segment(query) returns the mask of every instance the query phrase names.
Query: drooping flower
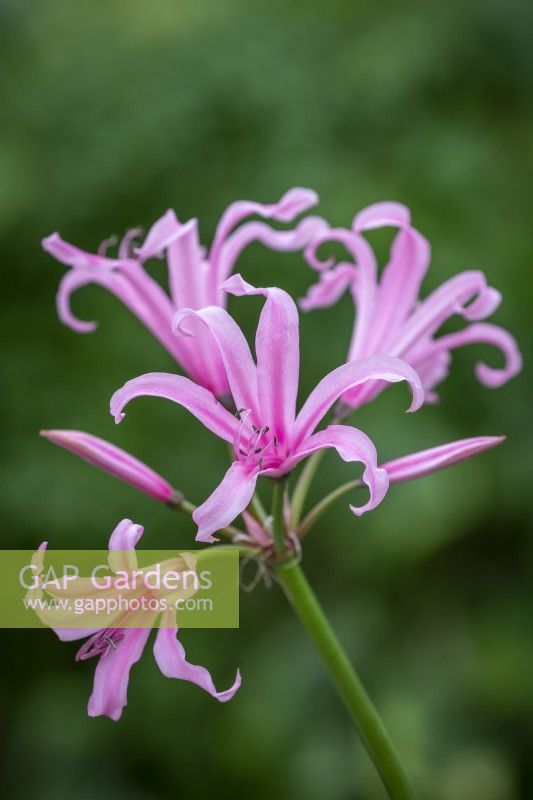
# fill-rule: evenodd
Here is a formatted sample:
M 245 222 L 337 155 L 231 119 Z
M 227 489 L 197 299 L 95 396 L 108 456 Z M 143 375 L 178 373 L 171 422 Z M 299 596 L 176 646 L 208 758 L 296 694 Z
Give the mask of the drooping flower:
M 91 578 L 77 578 L 73 584 L 61 587 L 46 585 L 46 592 L 56 599 L 69 599 L 71 609 L 34 607 L 42 621 L 52 627 L 61 641 L 87 640 L 76 653 L 76 661 L 98 657 L 93 688 L 88 705 L 88 716 L 107 716 L 114 720 L 119 719 L 126 704 L 130 670 L 141 657 L 153 627 L 160 617 L 153 650 L 155 659 L 164 676 L 192 682 L 222 703 L 232 698 L 242 682 L 238 669 L 233 685 L 222 693 L 216 690 L 207 668 L 187 662 L 183 647 L 177 638 L 176 611 L 170 604 L 163 612 L 151 610 L 153 598 L 159 600 L 160 590 L 151 590 L 140 580 L 135 588 L 123 589 L 98 590 Z M 124 518 L 117 526 L 109 539 L 109 566 L 113 572 L 133 573 L 138 568 L 135 547 L 143 533 L 143 527 Z M 116 597 L 117 610 L 93 615 L 89 611 L 81 618 L 73 609 L 77 598 L 84 599 L 96 595 L 105 597 L 106 601 Z M 37 578 L 42 571 L 44 554 L 47 543 L 43 542 L 32 561 Z M 193 562 L 185 563 L 181 557 L 174 560 L 169 566 L 176 570 L 194 568 Z M 28 591 L 27 598 L 35 599 L 42 596 L 42 584 Z M 79 627 L 80 619 L 93 623 L 94 627 Z M 127 610 L 121 609 L 119 594 L 128 606 Z M 134 627 L 142 616 L 143 627 Z
M 254 240 L 274 250 L 298 250 L 304 247 L 324 221 L 317 217 L 304 218 L 293 230 L 277 230 L 262 221 L 246 219 L 254 215 L 288 224 L 318 201 L 316 193 L 307 189 L 295 188 L 287 192 L 276 204 L 262 204 L 249 201 L 239 201 L 230 205 L 220 219 L 209 254 L 200 243 L 196 218 L 183 223 L 178 220 L 174 211 L 169 210 L 154 223 L 140 247 L 134 247 L 134 240 L 143 233 L 138 229 L 130 230 L 119 244 L 117 257 L 107 256 L 110 240 L 103 242 L 97 254 L 88 253 L 66 242 L 56 232 L 43 240 L 42 247 L 59 261 L 71 268 L 62 279 L 57 296 L 58 313 L 62 322 L 81 334 L 93 331 L 97 323 L 79 320 L 71 311 L 70 300 L 74 290 L 91 283 L 101 285 L 123 302 L 155 336 L 190 377 L 220 397 L 227 393 L 228 388 L 218 349 L 208 331 L 201 332 L 195 342 L 172 335 L 171 322 L 176 310 L 186 307 L 196 309 L 209 305 L 225 305 L 226 294 L 219 288 L 232 271 L 239 255 Z M 160 258 L 167 255 L 169 294 L 149 274 L 143 266 L 148 259 Z
M 428 449 L 410 454 L 390 461 L 381 466 L 388 472 L 390 484 L 414 480 L 458 463 L 496 446 L 505 441 L 506 436 L 480 436 L 451 442 Z
M 42 436 L 52 442 L 74 453 L 82 459 L 163 503 L 175 504 L 179 502 L 180 496 L 166 480 L 152 469 L 130 454 L 107 441 L 86 432 L 70 430 L 47 430 L 40 432 Z
M 206 501 L 194 511 L 193 518 L 198 526 L 197 541 L 213 542 L 216 531 L 230 524 L 250 503 L 259 474 L 277 479 L 290 472 L 298 463 L 318 450 L 333 447 L 346 462 L 359 461 L 365 465 L 363 480 L 371 493 L 368 502 L 362 507 L 351 506 L 352 511 L 358 515 L 375 507 L 384 497 L 389 482 L 386 471 L 378 467 L 375 446 L 364 433 L 351 426 L 333 424 L 317 432 L 317 426 L 340 396 L 352 387 L 378 380 L 393 382 L 406 380 L 411 387 L 413 398 L 410 410 L 415 411 L 423 403 L 423 391 L 419 377 L 409 365 L 399 359 L 384 357 L 365 358 L 343 365 L 326 375 L 308 397 L 297 415 L 296 402 L 299 378 L 299 324 L 296 306 L 287 293 L 277 288 L 255 288 L 236 275 L 224 283 L 225 290 L 235 295 L 263 295 L 266 299 L 258 324 L 256 336 L 256 365 L 241 329 L 229 314 L 218 305 L 199 310 L 183 309 L 175 315 L 174 326 L 177 333 L 187 334 L 186 323 L 192 320 L 196 332 L 200 322 L 207 327 L 218 346 L 237 413 L 233 415 L 206 389 L 181 376 L 164 373 L 148 373 L 128 382 L 113 395 L 111 402 L 111 412 L 118 423 L 124 418 L 123 408 L 137 396 L 156 396 L 169 399 L 188 409 L 210 430 L 233 447 L 234 460 L 220 484 Z
M 430 263 L 430 246 L 426 239 L 411 226 L 409 209 L 397 203 L 387 202 L 369 206 L 354 218 L 351 230 L 333 228 L 320 230 L 306 249 L 305 256 L 309 264 L 321 274 L 318 282 L 312 286 L 300 304 L 304 311 L 333 305 L 347 289 L 351 292 L 356 310 L 356 318 L 347 360 L 377 355 L 400 357 L 413 366 L 422 379 L 426 402 L 436 402 L 438 398 L 435 388 L 448 375 L 452 350 L 471 343 L 488 343 L 500 349 L 506 359 L 503 368 L 495 368 L 479 362 L 476 367 L 476 374 L 481 383 L 492 388 L 501 386 L 520 371 L 522 360 L 514 338 L 506 331 L 498 326 L 480 321 L 491 315 L 500 303 L 501 294 L 487 285 L 484 274 L 476 270 L 465 271 L 448 280 L 423 300 L 418 301 L 420 286 Z M 380 278 L 374 252 L 362 234 L 366 231 L 387 226 L 399 228 L 392 245 L 389 260 Z M 384 384 L 374 383 L 349 389 L 341 398 L 346 407 L 355 409 L 368 402 L 384 388 Z M 353 261 L 336 263 L 334 259 L 319 260 L 317 249 L 328 242 L 342 243 Z M 456 314 L 472 323 L 459 332 L 437 336 L 444 322 Z

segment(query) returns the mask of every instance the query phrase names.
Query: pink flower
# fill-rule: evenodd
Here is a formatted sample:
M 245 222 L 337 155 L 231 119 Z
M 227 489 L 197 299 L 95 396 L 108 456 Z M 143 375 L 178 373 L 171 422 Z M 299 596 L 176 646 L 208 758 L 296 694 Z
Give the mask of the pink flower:
M 208 305 L 225 305 L 225 294 L 219 286 L 231 273 L 238 257 L 248 244 L 256 240 L 274 250 L 297 250 L 305 246 L 317 228 L 325 224 L 320 218 L 310 217 L 303 220 L 295 229 L 279 231 L 260 221 L 244 221 L 253 214 L 287 224 L 318 201 L 316 193 L 308 189 L 294 188 L 286 193 L 277 204 L 263 204 L 247 201 L 239 201 L 229 206 L 220 219 L 209 254 L 199 243 L 197 219 L 180 223 L 171 209 L 153 224 L 141 247 L 133 247 L 133 241 L 143 232 L 137 229 L 129 231 L 119 245 L 117 259 L 107 256 L 109 241 L 103 242 L 97 255 L 88 253 L 66 242 L 56 232 L 43 240 L 42 247 L 59 261 L 72 269 L 62 278 L 57 295 L 58 314 L 62 322 L 78 332 L 85 333 L 95 330 L 96 323 L 77 319 L 70 309 L 70 299 L 75 290 L 87 284 L 96 283 L 107 289 L 126 305 L 163 345 L 183 369 L 197 382 L 211 390 L 217 396 L 224 396 L 228 390 L 225 373 L 216 344 L 207 331 L 199 335 L 194 343 L 172 335 L 171 323 L 174 312 L 184 306 L 196 309 Z M 150 258 L 161 258 L 167 254 L 169 294 L 144 270 L 144 263 Z
M 404 482 L 416 479 L 453 465 L 476 455 L 502 443 L 506 437 L 502 436 L 480 436 L 456 441 L 407 455 L 393 460 L 381 466 L 388 472 L 390 483 Z
M 311 393 L 297 415 L 296 408 L 299 374 L 299 324 L 296 306 L 287 293 L 277 288 L 255 288 L 236 275 L 224 283 L 224 290 L 235 295 L 263 295 L 267 298 L 258 323 L 256 338 L 256 365 L 242 331 L 230 315 L 220 306 L 210 306 L 201 310 L 183 309 L 175 315 L 174 325 L 176 332 L 187 333 L 186 324 L 192 322 L 196 332 L 201 323 L 207 328 L 218 346 L 237 414 L 233 415 L 206 389 L 181 376 L 162 373 L 150 373 L 129 381 L 111 399 L 111 412 L 118 423 L 124 418 L 123 409 L 134 397 L 151 395 L 169 399 L 188 409 L 211 431 L 233 446 L 234 460 L 222 481 L 209 498 L 193 512 L 193 518 L 198 526 L 197 541 L 214 542 L 213 533 L 231 523 L 249 505 L 259 475 L 277 478 L 287 474 L 301 461 L 319 449 L 334 448 L 345 462 L 360 461 L 365 465 L 363 479 L 370 491 L 369 501 L 362 507 L 351 506 L 352 511 L 358 515 L 375 507 L 384 497 L 388 484 L 387 472 L 378 467 L 375 447 L 366 435 L 353 427 L 333 424 L 318 432 L 316 428 L 338 398 L 349 389 L 376 380 L 409 382 L 413 395 L 412 412 L 423 403 L 423 391 L 419 377 L 411 367 L 399 359 L 384 357 L 364 358 L 342 366 L 325 376 Z
M 422 301 L 418 300 L 421 283 L 429 266 L 430 246 L 426 239 L 411 226 L 409 209 L 397 203 L 386 202 L 369 206 L 356 216 L 351 230 L 333 229 L 319 231 L 305 251 L 306 258 L 312 267 L 320 272 L 320 278 L 301 302 L 301 307 L 306 310 L 333 305 L 347 289 L 351 291 L 357 314 L 348 356 L 349 360 L 376 355 L 400 357 L 412 365 L 422 378 L 427 402 L 434 402 L 439 398 L 434 389 L 448 374 L 452 350 L 467 344 L 486 343 L 499 348 L 505 357 L 505 366 L 497 369 L 480 362 L 476 367 L 476 374 L 481 383 L 491 388 L 499 387 L 520 371 L 522 360 L 514 338 L 502 328 L 480 321 L 491 315 L 501 300 L 499 292 L 488 286 L 482 272 L 473 270 L 460 273 L 443 284 Z M 374 252 L 361 234 L 365 231 L 386 226 L 397 227 L 399 231 L 392 244 L 389 261 L 379 279 Z M 385 386 L 376 382 L 353 388 L 343 394 L 342 403 L 351 408 L 358 408 L 376 396 Z M 345 246 L 354 263 L 343 262 L 335 264 L 334 258 L 322 262 L 317 255 L 318 247 L 330 241 L 339 242 Z M 472 323 L 461 331 L 437 337 L 437 333 L 445 321 L 457 314 Z
M 106 615 L 105 620 L 108 627 L 68 627 L 69 617 L 79 625 L 80 618 L 71 611 L 42 610 L 37 612 L 44 623 L 51 626 L 62 641 L 87 640 L 77 652 L 76 661 L 98 657 L 93 688 L 88 705 L 88 714 L 92 717 L 104 715 L 118 721 L 127 702 L 127 692 L 131 667 L 140 659 L 159 613 L 155 611 L 143 611 L 143 622 L 147 627 L 123 627 L 129 615 L 128 624 L 138 619 L 139 611 L 120 611 Z M 164 676 L 194 683 L 222 703 L 232 698 L 241 684 L 241 677 L 238 670 L 233 684 L 228 690 L 217 692 L 207 668 L 189 663 L 186 659 L 184 648 L 178 640 L 175 608 L 169 607 L 161 616 L 153 650 L 155 659 Z M 109 564 L 112 570 L 131 573 L 138 568 L 135 547 L 143 532 L 143 527 L 124 518 L 117 526 L 109 539 Z M 90 579 L 76 579 L 71 588 L 59 589 L 46 585 L 46 591 L 54 597 L 68 598 L 73 602 L 76 597 L 85 597 L 96 594 L 94 584 Z M 141 588 L 126 590 L 110 589 L 105 598 L 126 594 L 128 600 L 145 598 L 150 599 L 154 594 L 141 583 Z M 33 560 L 37 576 L 42 569 L 46 542 L 43 542 Z M 42 595 L 41 587 L 29 591 L 28 596 L 34 598 Z M 104 613 L 89 619 L 101 623 Z M 57 627 L 58 617 L 66 627 Z M 100 596 L 107 590 L 100 590 Z
M 41 435 L 50 441 L 72 452 L 89 463 L 108 473 L 159 501 L 166 503 L 175 503 L 179 496 L 170 484 L 156 472 L 142 462 L 125 451 L 102 439 L 85 432 L 68 430 L 49 430 L 41 431 Z

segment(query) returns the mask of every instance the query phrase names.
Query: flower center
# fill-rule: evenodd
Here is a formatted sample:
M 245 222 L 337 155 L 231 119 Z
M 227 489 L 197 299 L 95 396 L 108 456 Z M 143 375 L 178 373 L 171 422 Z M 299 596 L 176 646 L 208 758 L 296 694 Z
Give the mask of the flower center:
M 277 437 L 270 434 L 270 429 L 268 425 L 255 426 L 250 419 L 251 409 L 240 409 L 235 413 L 240 422 L 234 442 L 234 451 L 237 459 L 248 466 L 252 470 L 259 469 L 260 471 L 278 465 L 280 461 Z
M 90 637 L 80 649 L 76 655 L 76 661 L 86 660 L 95 656 L 99 656 L 105 654 L 111 650 L 116 650 L 119 642 L 124 638 L 124 632 L 120 629 L 106 629 L 97 633 Z

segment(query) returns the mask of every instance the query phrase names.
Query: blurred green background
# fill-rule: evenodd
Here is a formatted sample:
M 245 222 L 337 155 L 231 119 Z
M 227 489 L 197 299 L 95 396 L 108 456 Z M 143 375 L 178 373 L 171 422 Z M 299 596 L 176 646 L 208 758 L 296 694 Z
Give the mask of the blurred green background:
M 164 401 L 138 400 L 117 429 L 107 411 L 110 394 L 127 379 L 145 371 L 174 369 L 169 357 L 116 301 L 94 286 L 80 292 L 73 307 L 85 318 L 102 320 L 96 334 L 78 336 L 57 322 L 53 298 L 62 269 L 40 250 L 40 238 L 58 228 L 66 239 L 92 250 L 108 234 L 151 222 L 170 206 L 183 219 L 198 216 L 205 244 L 226 204 L 240 197 L 272 202 L 292 185 L 313 186 L 321 196 L 319 212 L 338 225 L 348 225 L 357 209 L 380 199 L 398 199 L 412 207 L 415 223 L 433 242 L 433 261 L 425 292 L 462 268 L 481 267 L 505 296 L 495 320 L 515 333 L 527 358 L 531 324 L 532 6 L 527 0 L 447 2 L 254 2 L 217 0 L 85 3 L 62 0 L 0 2 L 1 77 L 0 190 L 4 326 L 3 547 L 33 547 L 45 537 L 54 547 L 104 547 L 112 527 L 125 515 L 145 524 L 145 547 L 191 546 L 193 525 L 37 437 L 39 428 L 80 428 L 109 438 L 150 463 L 197 502 L 213 489 L 226 464 L 224 448 L 186 413 Z M 473 376 L 477 347 L 458 351 L 439 406 L 405 416 L 406 388 L 395 387 L 357 415 L 357 424 L 373 437 L 383 459 L 464 436 L 506 433 L 510 439 L 497 450 L 418 483 L 393 487 L 381 508 L 358 521 L 342 501 L 305 542 L 304 565 L 380 710 L 424 798 L 435 800 L 511 800 L 533 797 L 532 759 L 533 666 L 531 570 L 531 403 L 528 371 L 500 390 L 484 389 Z M 6 798 L 93 798 L 234 797 L 379 800 L 384 793 L 326 675 L 277 588 L 243 595 L 240 631 L 186 632 L 183 638 L 190 660 L 209 665 L 218 686 L 228 684 L 238 663 L 245 679 L 234 702 L 221 706 L 194 687 L 165 680 L 148 652 L 132 672 L 128 706 L 120 723 L 85 717 L 94 663 L 74 664 L 75 645 L 59 644 L 51 633 L 22 631 L 2 633 L 2 761 Z M 347 297 L 337 308 L 302 317 L 303 393 L 325 372 L 340 363 L 348 345 L 352 314 Z M 297 255 L 272 255 L 257 245 L 245 252 L 239 267 L 252 283 L 278 283 L 300 296 L 312 277 Z M 313 490 L 314 498 L 354 473 L 334 456 L 326 460 Z M 250 332 L 261 304 L 237 299 L 231 307 Z

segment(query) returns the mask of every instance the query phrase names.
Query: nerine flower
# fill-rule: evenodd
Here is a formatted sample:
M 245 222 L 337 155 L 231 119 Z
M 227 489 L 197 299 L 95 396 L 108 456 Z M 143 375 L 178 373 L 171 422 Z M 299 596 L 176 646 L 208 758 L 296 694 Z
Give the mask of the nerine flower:
M 274 250 L 299 250 L 307 244 L 315 231 L 326 223 L 318 217 L 306 217 L 293 230 L 277 230 L 262 221 L 248 219 L 254 215 L 287 224 L 318 202 L 317 194 L 310 189 L 295 188 L 288 191 L 276 204 L 264 204 L 248 201 L 238 201 L 229 206 L 219 221 L 209 253 L 200 245 L 197 219 L 181 223 L 173 210 L 169 210 L 153 224 L 141 246 L 135 247 L 134 242 L 143 232 L 138 229 L 131 229 L 120 242 L 116 258 L 107 255 L 111 240 L 104 241 L 96 254 L 86 252 L 63 240 L 57 232 L 42 240 L 42 247 L 59 261 L 71 268 L 62 279 L 57 296 L 57 309 L 61 321 L 77 332 L 86 333 L 94 330 L 97 323 L 78 319 L 70 308 L 71 295 L 79 288 L 91 283 L 103 286 L 128 307 L 163 345 L 182 368 L 192 379 L 211 390 L 217 396 L 224 396 L 228 390 L 226 376 L 217 346 L 208 331 L 201 332 L 194 343 L 183 337 L 178 338 L 172 335 L 171 322 L 176 310 L 186 307 L 196 309 L 210 305 L 225 305 L 226 296 L 220 287 L 232 271 L 238 257 L 251 242 L 257 241 Z M 146 260 L 167 257 L 169 293 L 165 292 L 144 268 Z
M 215 687 L 207 668 L 187 662 L 183 647 L 177 638 L 176 611 L 170 604 L 162 613 L 151 610 L 150 600 L 158 597 L 158 590 L 149 590 L 141 580 L 136 587 L 127 589 L 97 589 L 91 579 L 78 578 L 71 586 L 59 587 L 46 584 L 46 592 L 56 599 L 68 599 L 73 607 L 76 597 L 85 599 L 96 595 L 108 601 L 115 597 L 118 610 L 91 616 L 87 611 L 88 622 L 98 623 L 98 627 L 79 628 L 80 616 L 69 610 L 34 607 L 42 621 L 51 627 L 62 641 L 86 640 L 76 654 L 76 661 L 97 658 L 93 689 L 88 705 L 88 716 L 107 716 L 114 720 L 119 719 L 126 704 L 130 670 L 141 657 L 151 633 L 151 627 L 160 618 L 153 650 L 155 659 L 164 676 L 192 682 L 222 703 L 232 698 L 242 682 L 238 669 L 233 686 L 220 693 Z M 124 518 L 117 526 L 109 539 L 109 566 L 115 572 L 133 573 L 138 568 L 135 547 L 143 533 L 143 527 Z M 46 542 L 43 542 L 32 561 L 37 578 L 42 570 Z M 27 598 L 35 599 L 42 596 L 42 585 L 28 591 Z M 176 570 L 192 567 L 176 558 L 169 566 Z M 118 595 L 128 602 L 129 610 L 121 610 Z M 143 627 L 134 627 L 142 613 Z M 141 604 L 143 598 L 148 602 Z
M 387 357 L 362 358 L 333 370 L 320 381 L 297 414 L 296 405 L 299 377 L 299 324 L 297 308 L 288 294 L 279 288 L 256 288 L 245 282 L 239 274 L 224 282 L 225 291 L 235 295 L 263 295 L 266 299 L 258 324 L 255 343 L 256 363 L 243 333 L 231 316 L 220 306 L 210 306 L 200 310 L 182 309 L 174 317 L 174 328 L 177 334 L 191 334 L 190 323 L 197 334 L 200 325 L 205 326 L 218 346 L 230 390 L 237 412 L 233 415 L 215 398 L 214 394 L 185 377 L 164 373 L 150 373 L 129 381 L 112 396 L 111 411 L 117 423 L 124 418 L 123 408 L 133 399 L 140 396 L 157 396 L 172 400 L 189 410 L 210 430 L 232 446 L 234 460 L 222 481 L 209 498 L 193 512 L 193 518 L 198 526 L 197 541 L 213 542 L 216 531 L 230 524 L 250 503 L 259 475 L 278 478 L 289 473 L 298 463 L 318 450 L 333 447 L 346 462 L 359 461 L 365 465 L 363 479 L 370 492 L 369 501 L 362 507 L 350 507 L 358 515 L 375 507 L 384 497 L 388 484 L 387 472 L 378 467 L 375 446 L 364 433 L 351 426 L 332 424 L 320 431 L 315 430 L 335 402 L 348 389 L 378 380 L 393 382 L 406 380 L 411 387 L 413 398 L 410 410 L 415 411 L 423 403 L 423 389 L 418 375 L 409 365 L 399 359 Z
M 506 359 L 503 368 L 495 368 L 479 362 L 476 367 L 476 374 L 481 383 L 491 388 L 499 387 L 520 371 L 522 360 L 514 338 L 502 328 L 482 321 L 492 314 L 502 300 L 500 293 L 487 285 L 484 274 L 476 270 L 465 271 L 448 280 L 423 300 L 418 299 L 421 284 L 429 266 L 430 246 L 426 239 L 411 226 L 409 209 L 397 203 L 385 202 L 369 206 L 354 218 L 351 230 L 335 228 L 320 230 L 305 250 L 306 261 L 320 273 L 319 281 L 312 286 L 300 304 L 304 311 L 333 305 L 347 289 L 351 292 L 356 310 L 356 318 L 347 360 L 377 355 L 400 357 L 413 366 L 422 379 L 426 402 L 435 402 L 438 398 L 435 388 L 448 374 L 452 350 L 471 343 L 488 343 L 500 349 Z M 398 228 L 398 233 L 393 242 L 388 263 L 379 278 L 374 252 L 362 234 L 368 230 L 387 226 Z M 385 385 L 374 383 L 351 388 L 342 395 L 342 402 L 349 408 L 357 408 L 368 402 L 383 389 Z M 346 249 L 353 261 L 336 263 L 334 259 L 321 260 L 317 254 L 318 248 L 328 242 L 340 242 Z M 458 332 L 437 336 L 442 324 L 455 315 L 461 316 L 471 324 Z

